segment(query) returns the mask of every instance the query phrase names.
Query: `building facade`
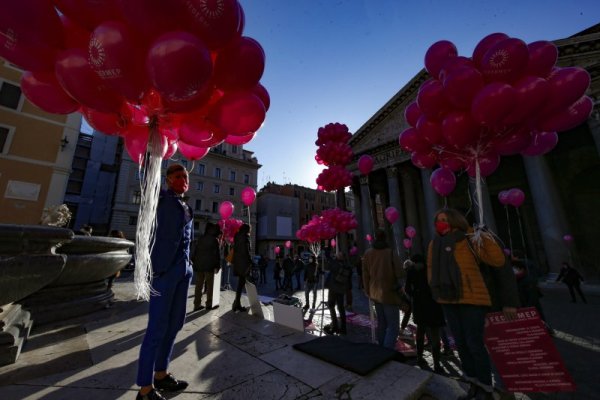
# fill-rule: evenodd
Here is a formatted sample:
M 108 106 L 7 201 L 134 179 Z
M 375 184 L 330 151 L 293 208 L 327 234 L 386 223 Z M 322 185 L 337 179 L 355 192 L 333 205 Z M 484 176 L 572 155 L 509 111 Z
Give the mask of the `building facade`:
M 513 156 L 503 157 L 498 170 L 483 182 L 483 206 L 485 223 L 509 246 L 524 250 L 544 274 L 558 272 L 562 261 L 569 260 L 578 266 L 586 276 L 598 278 L 600 274 L 600 249 L 597 245 L 597 228 L 600 224 L 600 113 L 598 108 L 600 92 L 600 24 L 571 37 L 556 41 L 559 52 L 558 66 L 581 66 L 590 73 L 592 80 L 588 95 L 594 99 L 594 110 L 587 122 L 569 132 L 560 132 L 558 146 L 545 156 L 531 157 Z M 358 172 L 357 161 L 362 154 L 370 154 L 376 162 L 372 173 L 355 179 L 352 188 L 359 220 L 359 239 L 379 227 L 385 228 L 400 251 L 405 226 L 412 225 L 417 229 L 417 236 L 413 241 L 413 253 L 424 253 L 433 233 L 432 221 L 435 211 L 445 205 L 467 211 L 468 216 L 473 216 L 473 202 L 474 182 L 464 173 L 457 176 L 457 186 L 453 193 L 445 199 L 438 196 L 429 185 L 431 170 L 417 168 L 410 162 L 410 154 L 404 153 L 398 145 L 398 135 L 409 126 L 404 117 L 404 109 L 416 99 L 419 87 L 429 76 L 423 69 L 356 132 L 349 142 L 356 156 L 351 168 Z M 497 201 L 498 192 L 514 187 L 522 188 L 526 195 L 526 202 L 519 208 L 506 208 Z M 384 219 L 382 211 L 389 205 L 397 207 L 401 215 L 398 221 L 391 226 Z M 573 235 L 575 241 L 569 242 L 562 239 L 565 234 Z M 358 240 L 359 247 L 363 251 L 368 244 L 363 240 Z
M 253 187 L 256 191 L 258 170 L 261 166 L 251 151 L 246 150 L 241 146 L 235 146 L 224 143 L 211 149 L 205 157 L 193 163 L 186 160 L 178 153 L 169 160 L 163 161 L 162 181 L 164 186 L 164 172 L 171 163 L 181 163 L 189 170 L 189 189 L 186 195 L 188 203 L 194 212 L 194 229 L 196 235 L 203 233 L 207 222 L 216 222 L 221 218 L 219 214 L 219 206 L 222 201 L 231 201 L 235 207 L 232 218 L 240 219 L 252 226 L 256 226 L 256 201 L 248 208 L 241 202 L 241 190 L 246 187 Z M 134 163 L 126 152 L 124 152 L 119 172 L 110 229 L 117 229 L 123 231 L 128 239 L 135 240 L 135 235 L 141 194 L 138 164 Z
M 63 203 L 68 180 L 71 170 L 71 164 L 81 124 L 81 115 L 77 113 L 66 115 L 56 115 L 44 112 L 30 103 L 21 92 L 20 81 L 22 71 L 11 64 L 0 59 L 0 223 L 27 224 L 38 224 L 45 207 L 59 205 Z

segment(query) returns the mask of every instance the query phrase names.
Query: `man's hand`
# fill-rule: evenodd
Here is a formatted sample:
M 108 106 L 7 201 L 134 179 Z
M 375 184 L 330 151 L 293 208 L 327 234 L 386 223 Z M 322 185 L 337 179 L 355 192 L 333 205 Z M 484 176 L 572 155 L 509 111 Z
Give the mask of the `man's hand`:
M 517 317 L 517 308 L 511 307 L 503 307 L 502 311 L 504 315 L 507 320 L 515 320 Z

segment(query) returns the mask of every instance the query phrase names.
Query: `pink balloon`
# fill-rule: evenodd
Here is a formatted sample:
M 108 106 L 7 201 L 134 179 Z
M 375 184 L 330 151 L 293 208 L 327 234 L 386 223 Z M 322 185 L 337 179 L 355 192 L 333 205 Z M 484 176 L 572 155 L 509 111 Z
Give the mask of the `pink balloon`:
M 511 250 L 509 248 L 505 248 L 504 247 L 503 252 L 507 257 L 511 256 Z
M 519 39 L 515 38 L 509 38 L 499 42 L 492 46 L 484 55 L 481 61 L 480 68 L 485 80 L 489 82 L 499 81 L 502 82 L 511 82 L 521 77 L 527 67 L 529 59 L 529 51 L 526 43 Z
M 438 80 L 434 80 L 430 79 L 422 84 L 417 95 L 417 104 L 422 113 L 432 120 L 440 120 L 450 107 L 444 95 L 443 96 L 444 90 L 442 83 Z
M 531 135 L 528 130 L 520 129 L 514 129 L 513 131 L 505 134 L 501 137 L 492 141 L 492 147 L 500 156 L 506 156 L 518 154 L 528 147 L 531 141 Z
M 242 9 L 237 0 L 223 0 L 217 1 L 195 0 L 179 0 L 175 3 L 180 3 L 185 11 L 184 16 L 190 29 L 208 45 L 211 50 L 220 49 L 240 34 L 243 27 L 239 25 L 242 23 L 243 17 Z
M 330 243 L 331 247 L 335 247 L 336 245 L 336 241 L 335 239 L 331 239 Z
M 442 138 L 442 127 L 440 123 L 428 120 L 426 116 L 421 116 L 417 122 L 416 127 L 422 139 L 434 145 L 439 143 Z
M 225 142 L 232 145 L 237 145 L 237 146 L 245 144 L 249 142 L 256 136 L 256 132 L 254 132 L 243 136 L 229 135 L 225 138 Z
M 262 102 L 266 111 L 269 111 L 268 110 L 270 106 L 270 96 L 267 90 L 264 86 L 259 83 L 255 86 L 255 87 L 251 89 L 251 92 L 257 96 Z
M 399 216 L 399 212 L 398 211 L 395 207 L 391 206 L 385 209 L 384 213 L 385 217 L 390 224 L 394 223 L 398 220 Z
M 214 76 L 217 87 L 226 91 L 249 89 L 254 88 L 258 83 L 264 71 L 265 63 L 265 52 L 257 41 L 248 37 L 241 37 L 230 44 L 222 50 L 218 52 L 215 62 Z
M 409 152 L 418 151 L 429 151 L 431 148 L 431 144 L 424 140 L 424 139 L 419 133 L 416 128 L 408 128 L 402 132 L 399 136 L 399 144 L 402 150 Z
M 550 92 L 550 86 L 546 80 L 535 76 L 525 76 L 516 82 L 513 86 L 516 92 L 516 104 L 513 110 L 504 120 L 504 124 L 518 124 L 534 115 L 538 114 L 545 106 Z
M 437 164 L 437 158 L 434 152 L 425 153 L 419 152 L 412 152 L 411 156 L 411 160 L 413 164 L 419 168 L 424 169 L 431 168 Z
M 195 36 L 187 32 L 178 31 L 164 34 L 155 40 L 150 47 L 146 59 L 146 69 L 152 85 L 168 100 L 179 101 L 191 100 L 201 95 L 206 88 L 213 71 L 211 55 L 205 44 Z
M 183 114 L 179 127 L 179 136 L 181 140 L 191 145 L 199 147 L 211 147 L 216 146 L 222 143 L 226 137 L 225 133 L 205 118 L 195 113 L 191 113 L 187 114 Z
M 287 249 L 291 248 L 291 241 L 289 240 L 285 242 L 285 246 Z
M 422 114 L 416 102 L 412 102 L 406 107 L 404 115 L 405 115 L 405 119 L 410 126 L 415 127 L 418 120 L 421 116 Z
M 220 204 L 219 209 L 219 213 L 222 219 L 227 220 L 233 213 L 235 208 L 233 204 L 229 201 L 224 201 Z
M 529 58 L 527 69 L 527 75 L 535 75 L 539 77 L 545 78 L 549 75 L 557 60 L 558 56 L 558 49 L 552 42 L 546 41 L 537 41 L 528 44 Z
M 405 228 L 405 233 L 407 237 L 411 239 L 415 237 L 416 235 L 416 230 L 412 225 L 411 227 L 410 225 Z
M 443 82 L 444 93 L 452 105 L 459 108 L 469 110 L 472 101 L 476 95 L 484 86 L 484 80 L 482 75 L 478 70 L 473 67 L 461 67 L 449 72 Z
M 137 62 L 142 58 L 143 50 L 135 40 L 133 35 L 128 26 L 121 22 L 115 21 L 106 21 L 96 27 L 92 34 L 88 49 L 89 62 L 91 66 L 103 82 L 132 102 L 139 102 L 149 85 L 149 83 L 143 63 Z
M 197 147 L 186 143 L 182 141 L 178 141 L 178 149 L 181 154 L 188 159 L 194 161 L 201 159 L 208 154 L 210 148 L 201 147 Z
M 430 179 L 430 182 L 434 190 L 441 196 L 448 196 L 455 189 L 456 183 L 456 178 L 454 174 L 451 170 L 444 168 L 439 168 L 432 172 Z
M 520 153 L 525 156 L 537 156 L 545 154 L 552 150 L 556 146 L 558 142 L 558 134 L 555 132 L 537 132 L 533 132 L 533 134 L 529 145 Z
M 365 239 L 369 242 L 373 241 L 372 240 L 372 236 L 370 234 L 366 234 Z
M 349 251 L 349 255 L 353 256 L 358 254 L 358 248 L 356 246 L 352 246 Z
M 479 163 L 480 175 L 483 179 L 488 176 L 495 172 L 499 165 L 500 161 L 500 157 L 497 153 L 489 152 L 489 153 L 478 156 L 470 161 L 467 167 L 467 172 L 470 177 L 476 177 L 476 168 L 477 162 Z
M 56 79 L 54 74 L 41 72 L 38 73 L 26 72 L 21 76 L 21 88 L 28 100 L 41 109 L 49 113 L 62 114 L 68 114 L 77 111 L 80 106 L 76 101 L 65 92 Z
M 70 96 L 83 105 L 97 110 L 101 112 L 112 113 L 117 113 L 120 111 L 124 101 L 123 97 L 106 85 L 91 68 L 88 62 L 87 52 L 84 49 L 72 48 L 59 53 L 56 59 L 55 70 L 57 79 L 62 87 Z
M 438 78 L 439 73 L 446 60 L 457 56 L 458 52 L 456 46 L 452 42 L 445 40 L 441 40 L 431 45 L 426 52 L 424 61 L 427 72 L 434 78 Z
M 566 131 L 575 128 L 587 120 L 591 114 L 594 102 L 589 96 L 583 96 L 573 104 L 567 108 L 556 113 L 542 122 L 539 126 L 541 130 L 552 131 Z
M 133 161 L 139 164 L 142 164 L 145 155 L 147 151 L 149 135 L 149 130 L 147 126 L 131 126 L 124 130 L 123 133 L 125 146 L 128 153 Z M 161 156 L 167 152 L 168 148 L 168 142 L 165 136 L 160 136 L 162 149 Z
M 505 205 L 505 206 L 509 204 L 509 195 L 508 197 L 509 192 L 508 190 L 504 190 L 504 191 L 499 192 L 498 197 L 499 202 L 503 205 Z
M 374 161 L 372 157 L 370 155 L 364 154 L 359 158 L 358 163 L 358 168 L 362 175 L 368 175 L 371 171 L 373 169 Z
M 442 122 L 442 132 L 445 142 L 458 149 L 463 148 L 476 142 L 479 136 L 479 126 L 473 119 L 469 112 L 457 111 L 449 112 Z
M 412 247 L 413 244 L 411 239 L 405 239 L 407 238 L 403 239 L 403 246 L 407 249 L 413 248 Z
M 447 152 L 442 152 L 438 157 L 438 162 L 440 167 L 448 169 L 455 172 L 460 170 L 464 168 L 464 161 L 457 156 Z
M 108 135 L 116 134 L 127 129 L 128 123 L 122 114 L 108 113 L 104 113 L 85 107 L 81 107 L 81 112 L 84 117 L 90 126 L 98 131 Z
M 475 48 L 473 52 L 472 58 L 475 66 L 480 67 L 482 60 L 484 56 L 491 47 L 504 40 L 510 37 L 504 33 L 493 33 L 488 35 L 479 41 Z
M 261 100 L 251 92 L 244 91 L 227 93 L 215 104 L 209 114 L 209 120 L 229 135 L 244 136 L 259 130 L 263 123 L 266 115 L 265 108 Z
M 570 106 L 584 95 L 590 84 L 591 79 L 589 73 L 584 69 L 580 67 L 568 67 L 564 68 L 555 68 L 547 79 L 550 87 L 549 100 L 543 114 L 550 116 L 556 112 Z
M 275 254 L 280 254 L 281 249 L 280 248 L 279 246 L 276 246 L 274 250 Z
M 447 59 L 443 65 L 440 71 L 439 76 L 439 81 L 444 82 L 449 74 L 454 71 L 458 69 L 466 67 L 471 68 L 476 68 L 472 60 L 466 57 L 462 56 L 458 56 Z
M 522 190 L 517 188 L 513 188 L 508 191 L 508 196 L 507 194 L 509 204 L 515 207 L 520 207 L 523 203 L 525 199 L 525 195 L 523 191 Z
M 563 240 L 568 243 L 572 242 L 574 240 L 573 236 L 569 234 L 566 234 L 563 236 Z
M 241 199 L 244 204 L 245 205 L 249 207 L 254 201 L 256 197 L 256 191 L 251 187 L 244 187 L 246 188 L 242 189 L 241 195 Z
M 515 89 L 511 86 L 507 84 L 499 82 L 495 82 L 487 85 L 477 94 L 472 103 L 471 113 L 475 121 L 489 126 L 493 126 L 497 124 L 511 112 L 515 106 L 517 97 Z

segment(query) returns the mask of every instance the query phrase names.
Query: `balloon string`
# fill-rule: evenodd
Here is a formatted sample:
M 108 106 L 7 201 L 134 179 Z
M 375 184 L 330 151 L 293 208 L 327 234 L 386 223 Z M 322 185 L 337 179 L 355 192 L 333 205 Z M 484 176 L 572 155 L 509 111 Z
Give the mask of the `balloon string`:
M 475 159 L 476 178 L 476 198 L 479 217 L 479 224 L 478 222 L 479 227 L 484 227 L 484 214 L 482 196 L 481 175 L 480 170 L 479 159 Z
M 511 254 L 513 253 L 513 244 L 511 231 L 511 227 L 509 213 L 508 206 L 506 205 L 504 205 L 505 210 L 507 219 L 508 234 L 509 238 L 509 242 Z
M 519 209 L 520 208 L 516 207 L 517 217 L 518 215 L 518 221 L 521 238 L 521 242 L 523 249 L 523 251 L 526 255 L 526 247 L 524 235 Z

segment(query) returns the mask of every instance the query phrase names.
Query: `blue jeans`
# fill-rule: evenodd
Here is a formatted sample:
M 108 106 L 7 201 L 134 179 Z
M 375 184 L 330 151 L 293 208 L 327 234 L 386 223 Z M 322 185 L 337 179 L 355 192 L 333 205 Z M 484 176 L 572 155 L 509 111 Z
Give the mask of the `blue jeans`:
M 379 345 L 391 349 L 395 349 L 395 346 L 399 332 L 399 306 L 392 304 L 385 304 L 374 302 L 377 316 L 377 338 Z
M 485 316 L 489 307 L 465 304 L 442 304 L 447 323 L 454 338 L 464 373 L 467 377 L 474 378 L 486 385 L 492 385 L 491 366 L 489 356 L 484 344 L 484 330 Z

